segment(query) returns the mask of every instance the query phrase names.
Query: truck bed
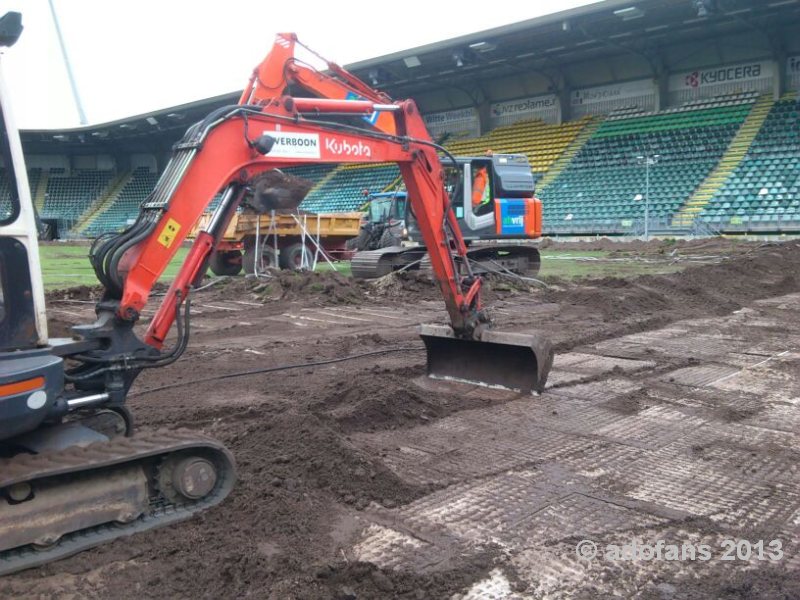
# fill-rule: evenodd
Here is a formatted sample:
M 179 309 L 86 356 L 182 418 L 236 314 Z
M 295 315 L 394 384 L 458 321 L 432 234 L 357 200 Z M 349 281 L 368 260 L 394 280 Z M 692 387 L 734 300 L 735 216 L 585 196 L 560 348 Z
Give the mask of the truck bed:
M 303 232 L 295 217 L 304 223 L 308 234 L 322 238 L 334 236 L 347 238 L 356 237 L 359 231 L 362 213 L 358 212 L 332 213 L 321 214 L 307 213 L 274 215 L 274 231 L 280 236 L 301 236 Z M 273 225 L 273 217 L 269 215 L 258 215 L 246 213 L 237 213 L 232 218 L 223 236 L 223 241 L 232 242 L 238 242 L 247 236 L 255 235 L 258 228 L 260 235 L 266 235 Z M 194 237 L 197 231 L 205 226 L 211 218 L 211 213 L 205 213 L 200 219 L 188 237 Z

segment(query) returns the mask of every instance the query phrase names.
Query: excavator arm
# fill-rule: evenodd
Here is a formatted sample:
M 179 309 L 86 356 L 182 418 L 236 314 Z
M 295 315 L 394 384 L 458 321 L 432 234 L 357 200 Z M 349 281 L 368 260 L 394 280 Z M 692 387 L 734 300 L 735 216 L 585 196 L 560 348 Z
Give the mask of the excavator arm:
M 239 105 L 261 105 L 289 93 L 290 86 L 294 85 L 321 98 L 350 100 L 357 99 L 371 101 L 379 105 L 391 103 L 391 99 L 385 94 L 370 87 L 340 66 L 322 57 L 299 41 L 294 33 L 281 33 L 276 35 L 272 50 L 267 56 L 255 69 L 239 101 Z M 394 120 L 388 112 L 377 110 L 363 116 L 363 120 L 376 129 L 391 134 L 396 133 Z M 295 58 L 295 48 L 298 44 L 327 65 L 327 72 L 321 72 Z
M 409 190 L 413 190 L 413 207 L 428 247 L 441 250 L 431 255 L 454 330 L 468 337 L 480 321 L 480 279 L 460 274 L 449 248 L 463 255 L 465 248 L 443 185 L 442 166 L 413 101 L 378 105 L 369 101 L 345 101 L 322 99 L 297 99 L 285 97 L 258 110 L 245 106 L 233 107 L 223 116 L 181 143 L 173 160 L 187 165 L 161 181 L 142 211 L 148 234 L 139 242 L 125 251 L 116 272 L 104 272 L 101 278 L 123 284 L 116 289 L 121 292 L 117 316 L 124 320 L 136 320 L 148 299 L 151 288 L 218 190 L 225 190 L 215 216 L 206 230 L 200 233 L 148 330 L 145 342 L 159 349 L 174 321 L 181 298 L 186 298 L 191 284 L 204 274 L 204 267 L 220 233 L 236 209 L 251 181 L 260 174 L 273 169 L 316 163 L 397 163 Z M 408 132 L 402 136 L 357 132 L 336 123 L 307 119 L 305 115 L 346 114 L 367 115 L 377 108 L 393 114 L 398 131 Z M 171 194 L 161 193 L 164 187 L 175 189 Z M 192 155 L 187 161 L 184 152 Z
M 90 361 L 71 376 L 90 389 L 108 388 L 108 376 L 117 377 L 116 389 L 126 391 L 139 369 L 169 363 L 182 353 L 189 336 L 188 305 L 184 323 L 178 316 L 192 289 L 203 277 L 212 251 L 238 206 L 253 193 L 255 178 L 274 169 L 319 163 L 396 163 L 399 168 L 450 319 L 449 327 L 426 326 L 421 333 L 428 349 L 428 370 L 431 375 L 528 390 L 542 390 L 553 358 L 547 341 L 489 330 L 490 321 L 481 306 L 481 279 L 472 273 L 463 239 L 444 184 L 444 172 L 438 152 L 448 153 L 431 140 L 418 108 L 412 100 L 394 102 L 334 64 L 327 63 L 332 75 L 319 73 L 293 59 L 295 35 L 279 34 L 271 52 L 255 71 L 238 104 L 221 108 L 190 128 L 178 144 L 155 190 L 143 204 L 138 221 L 123 233 L 98 240 L 92 250 L 92 262 L 107 294 L 97 308 L 99 319 L 94 325 L 76 329 L 85 338 L 98 338 L 103 350 L 89 355 Z M 206 229 L 200 232 L 140 344 L 132 329 L 148 299 L 152 288 L 201 214 L 220 190 L 222 198 Z M 290 85 L 298 85 L 320 97 L 309 98 L 273 95 L 287 90 Z M 166 353 L 163 348 L 169 332 L 177 319 L 179 336 L 176 345 Z

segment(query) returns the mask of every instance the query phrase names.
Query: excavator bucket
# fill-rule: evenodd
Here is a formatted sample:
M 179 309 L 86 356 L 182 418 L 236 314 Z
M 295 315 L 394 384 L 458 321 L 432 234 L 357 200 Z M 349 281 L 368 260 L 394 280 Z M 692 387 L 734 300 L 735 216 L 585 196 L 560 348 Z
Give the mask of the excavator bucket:
M 313 186 L 312 182 L 281 171 L 276 168 L 257 177 L 251 184 L 252 192 L 248 200 L 249 206 L 258 214 L 266 214 L 272 210 L 281 211 L 295 211 Z
M 427 376 L 438 379 L 446 379 L 493 387 L 502 387 L 526 393 L 543 391 L 553 360 L 552 346 L 548 340 L 534 334 L 509 333 L 490 330 L 483 332 L 480 341 L 456 338 L 451 327 L 444 325 L 420 325 L 420 335 L 427 349 Z

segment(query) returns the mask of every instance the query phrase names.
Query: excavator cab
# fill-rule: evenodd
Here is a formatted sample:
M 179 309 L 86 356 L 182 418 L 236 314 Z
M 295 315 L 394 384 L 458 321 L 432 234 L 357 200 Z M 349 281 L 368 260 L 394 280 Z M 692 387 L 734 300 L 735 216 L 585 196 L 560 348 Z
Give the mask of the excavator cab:
M 541 236 L 542 218 L 542 202 L 535 197 L 535 185 L 528 159 L 524 155 L 496 154 L 482 157 L 458 157 L 454 166 L 445 163 L 446 185 L 464 239 L 468 241 L 484 239 L 531 239 Z
M 388 192 L 390 193 L 371 194 L 367 213 L 367 217 L 370 222 L 375 223 L 401 221 L 405 219 L 406 202 L 404 193 Z
M 542 230 L 542 203 L 535 195 L 534 179 L 526 155 L 495 154 L 481 157 L 457 157 L 454 164 L 444 160 L 445 184 L 463 238 L 470 247 L 468 255 L 480 273 L 503 271 L 533 277 L 538 273 L 541 261 L 538 249 L 533 245 L 519 242 L 540 238 Z M 415 216 L 409 212 L 406 216 L 405 223 L 408 240 L 421 243 L 422 237 Z M 492 241 L 490 245 L 471 244 L 482 241 Z
M 542 203 L 535 195 L 535 185 L 528 159 L 523 155 L 497 154 L 483 157 L 457 157 L 454 164 L 445 162 L 445 187 L 451 199 L 452 206 L 464 239 L 468 242 L 491 239 L 495 240 L 514 239 L 518 240 L 535 239 L 542 235 Z M 411 214 L 408 226 L 409 236 L 414 242 L 422 238 L 416 221 Z
M 41 423 L 54 403 L 56 394 L 63 387 L 62 360 L 43 349 L 47 343 L 47 325 L 45 315 L 44 295 L 38 251 L 36 223 L 19 136 L 10 108 L 4 80 L 0 72 L 0 157 L 5 168 L 7 192 L 0 200 L 0 450 L 3 440 L 33 429 Z M 22 29 L 20 13 L 11 12 L 0 18 L 0 46 L 8 47 L 16 41 Z

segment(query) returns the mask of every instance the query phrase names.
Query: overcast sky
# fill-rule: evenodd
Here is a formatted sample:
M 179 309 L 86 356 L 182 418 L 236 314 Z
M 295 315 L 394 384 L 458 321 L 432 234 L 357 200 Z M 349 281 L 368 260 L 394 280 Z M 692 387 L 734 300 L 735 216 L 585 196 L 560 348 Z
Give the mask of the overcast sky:
M 330 60 L 344 64 L 588 4 L 598 0 L 530 0 L 523 2 L 404 0 L 376 2 L 293 0 L 53 0 L 87 118 L 91 125 L 238 90 L 244 86 L 254 66 L 266 55 L 276 32 L 297 32 L 299 39 Z M 17 123 L 23 128 L 53 128 L 79 126 L 78 119 L 47 0 L 0 0 L 0 15 L 10 10 L 22 11 L 24 30 L 19 42 L 2 57 L 4 72 L 12 92 Z

